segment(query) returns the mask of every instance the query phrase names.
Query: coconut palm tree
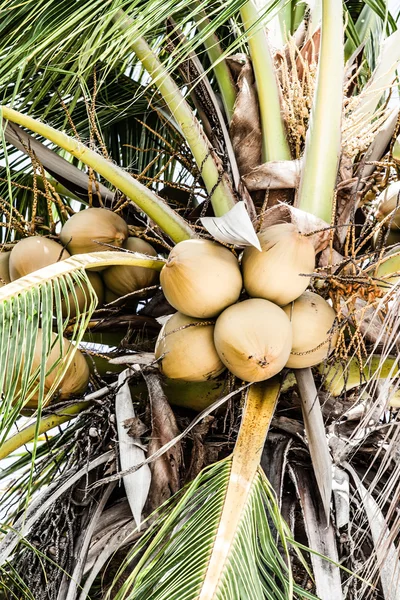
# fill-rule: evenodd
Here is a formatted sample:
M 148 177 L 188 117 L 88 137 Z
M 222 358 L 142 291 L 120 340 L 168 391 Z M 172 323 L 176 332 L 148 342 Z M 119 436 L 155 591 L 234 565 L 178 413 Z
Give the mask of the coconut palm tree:
M 399 532 L 398 302 L 399 242 L 396 231 L 399 113 L 396 73 L 400 56 L 396 6 L 383 2 L 253 2 L 129 0 L 37 2 L 2 3 L 0 76 L 2 123 L 0 333 L 2 528 L 0 555 L 2 597 L 65 600 L 80 598 L 242 600 L 305 598 L 398 598 L 400 567 L 398 554 Z M 323 359 L 282 369 L 258 382 L 226 370 L 215 378 L 196 382 L 165 377 L 164 353 L 154 354 L 161 327 L 176 307 L 163 282 L 163 270 L 170 252 L 187 240 L 213 240 L 236 261 L 257 247 L 270 226 L 287 222 L 317 256 L 313 272 L 301 272 L 306 285 L 335 313 L 319 345 L 296 353 L 307 356 L 324 347 Z M 123 238 L 110 237 L 98 250 L 72 252 L 65 226 L 77 212 L 105 208 L 122 218 Z M 24 253 L 19 277 L 1 269 L 21 240 L 37 236 L 59 242 L 74 255 L 37 269 L 33 254 Z M 136 268 L 141 283 L 126 295 L 108 290 L 103 303 L 104 281 L 121 286 Z M 119 248 L 128 235 L 140 239 L 139 252 Z M 280 274 L 286 253 L 273 266 L 284 287 L 291 285 Z M 84 354 L 91 373 L 76 372 Z M 91 241 L 103 224 L 93 217 Z M 196 281 L 208 280 L 199 260 Z M 177 301 L 187 302 L 184 277 Z M 215 326 L 212 314 L 196 332 Z M 306 320 L 299 337 L 307 337 L 310 326 Z

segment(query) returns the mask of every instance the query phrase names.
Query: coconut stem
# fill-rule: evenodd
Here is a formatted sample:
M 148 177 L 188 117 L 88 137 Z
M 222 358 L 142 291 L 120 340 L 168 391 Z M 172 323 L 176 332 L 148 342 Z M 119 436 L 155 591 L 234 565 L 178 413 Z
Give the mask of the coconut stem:
M 144 39 L 135 35 L 135 28 L 134 21 L 121 10 L 118 10 L 114 19 L 119 29 L 131 37 L 130 46 L 152 79 L 153 83 L 158 89 L 180 128 L 182 133 L 190 148 L 211 198 L 211 202 L 216 216 L 221 216 L 228 212 L 236 203 L 235 195 L 228 175 L 224 172 L 202 127 L 180 90 L 161 62 Z
M 204 38 L 203 43 L 206 49 L 217 81 L 228 122 L 230 122 L 233 115 L 234 106 L 236 98 L 236 90 L 234 82 L 226 60 L 222 58 L 223 54 L 217 35 L 213 33 Z M 198 29 L 206 35 L 211 23 L 203 11 L 194 16 Z
M 5 458 L 22 446 L 34 440 L 35 436 L 39 436 L 44 433 L 74 418 L 89 406 L 90 402 L 85 401 L 63 408 L 48 416 L 44 417 L 40 420 L 39 425 L 35 422 L 33 423 L 14 435 L 3 443 L 0 448 L 0 460 Z
M 241 9 L 241 14 L 244 26 L 248 34 L 248 43 L 258 91 L 258 99 L 262 126 L 263 162 L 271 161 L 290 160 L 291 156 L 281 112 L 280 90 L 278 84 L 276 73 L 266 33 L 257 10 L 252 1 L 248 1 Z
M 343 29 L 343 12 L 342 3 L 338 0 L 322 0 L 321 46 L 319 59 L 317 81 L 309 128 L 307 134 L 305 151 L 298 198 L 298 207 L 331 224 L 334 197 L 341 149 L 341 127 L 343 96 L 344 62 Z
M 221 573 L 231 550 L 232 544 L 237 532 L 238 525 L 241 519 L 251 491 L 253 482 L 259 468 L 260 460 L 266 437 L 273 416 L 280 391 L 280 382 L 277 377 L 260 383 L 254 384 L 250 387 L 236 444 L 233 453 L 231 471 L 222 513 L 220 519 L 220 525 L 216 535 L 219 543 L 213 545 L 212 553 L 208 561 L 208 566 L 199 595 L 199 600 L 213 600 L 220 580 Z

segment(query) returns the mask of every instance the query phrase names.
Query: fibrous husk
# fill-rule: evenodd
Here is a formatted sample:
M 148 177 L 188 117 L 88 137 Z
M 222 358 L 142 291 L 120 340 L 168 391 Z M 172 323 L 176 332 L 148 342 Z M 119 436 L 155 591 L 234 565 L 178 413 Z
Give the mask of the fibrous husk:
M 148 287 L 157 283 L 159 276 L 158 271 L 142 267 L 132 266 L 125 266 L 117 265 L 109 268 L 104 271 L 103 278 L 107 288 L 119 296 L 123 296 L 132 292 Z M 136 252 L 150 256 L 157 256 L 155 249 L 147 242 L 139 238 L 133 237 L 129 237 L 123 245 L 124 248 L 132 252 Z
M 106 305 L 117 300 L 118 300 L 119 296 L 112 291 L 106 286 L 104 288 L 104 304 Z
M 246 248 L 243 253 L 242 268 L 245 289 L 250 296 L 267 299 L 282 306 L 298 298 L 307 287 L 315 267 L 315 249 L 309 238 L 302 235 L 293 224 L 283 223 L 265 229 L 258 235 L 262 249 L 262 253 L 252 247 Z
M 295 301 L 282 308 L 291 321 L 293 337 L 292 350 L 286 366 L 290 368 L 307 368 L 321 363 L 335 347 L 338 337 L 338 332 L 331 332 L 336 316 L 334 309 L 329 305 L 327 301 L 317 294 L 309 291 L 306 291 Z
M 204 381 L 216 377 L 225 369 L 215 349 L 213 338 L 214 332 L 214 325 L 194 318 L 188 317 L 178 312 L 172 316 L 162 328 L 156 343 L 155 352 L 156 359 L 160 359 L 159 366 L 164 375 L 172 379 L 177 379 L 187 381 Z
M 237 80 L 238 93 L 237 95 L 230 127 L 231 138 L 240 175 L 244 175 L 260 164 L 261 160 L 261 149 L 262 143 L 260 119 L 256 88 L 252 66 L 248 57 L 244 55 L 240 55 L 236 57 L 234 56 L 228 59 L 230 63 L 243 64 Z
M 77 314 L 77 305 L 79 308 L 79 313 L 83 312 L 87 310 L 87 305 L 89 294 L 88 288 L 86 284 L 82 283 L 80 285 L 76 284 L 74 288 L 76 296 L 76 301 L 74 298 L 72 292 L 69 293 L 68 298 L 68 307 L 64 298 L 61 303 L 62 309 L 62 315 L 65 317 L 74 318 Z M 100 276 L 97 273 L 88 271 L 87 276 L 96 294 L 98 300 L 95 308 L 99 308 L 102 306 L 104 299 L 104 286 Z
M 76 350 L 72 361 L 54 393 L 61 401 L 81 394 L 86 390 L 89 379 L 89 367 L 82 353 L 78 350 Z M 62 367 L 63 360 L 71 350 L 71 343 L 65 338 L 63 338 L 62 352 L 60 354 L 60 345 L 59 341 L 55 342 L 57 336 L 53 332 L 51 342 L 54 346 L 49 355 L 46 364 L 46 373 L 48 373 L 45 378 L 44 389 L 45 396 L 54 383 Z M 31 370 L 32 374 L 40 366 L 42 351 L 42 342 L 43 338 L 41 329 L 39 329 L 36 342 Z M 25 406 L 36 409 L 38 401 L 38 393 L 37 391 Z M 60 359 L 58 366 L 51 370 L 53 366 Z
M 292 345 L 292 332 L 290 322 L 283 310 L 273 303 L 263 299 L 256 298 L 247 300 L 229 307 L 217 318 L 214 334 L 214 341 L 218 354 L 225 365 L 234 375 L 245 381 L 252 382 L 262 381 L 271 378 L 282 370 L 288 360 Z
M 11 282 L 9 271 L 9 266 L 10 252 L 6 252 L 2 251 L 1 253 L 0 251 L 0 287 L 2 287 L 7 284 Z
M 11 252 L 9 262 L 9 268 L 11 281 L 14 281 L 35 271 L 70 257 L 69 252 L 63 248 L 60 244 L 53 240 L 40 236 L 32 236 L 21 240 L 15 245 Z
M 228 306 L 236 302 L 241 292 L 243 283 L 238 262 L 232 252 L 220 245 L 209 240 L 195 239 L 179 242 L 170 253 L 167 263 L 163 268 L 160 275 L 161 285 L 166 298 L 171 305 L 184 314 L 198 318 L 208 318 L 217 316 Z
M 122 246 L 128 236 L 128 228 L 126 222 L 117 214 L 109 210 L 102 208 L 89 208 L 73 215 L 64 225 L 61 231 L 60 236 L 61 241 L 72 255 L 111 250 L 110 246 Z M 102 268 L 95 270 L 104 270 Z

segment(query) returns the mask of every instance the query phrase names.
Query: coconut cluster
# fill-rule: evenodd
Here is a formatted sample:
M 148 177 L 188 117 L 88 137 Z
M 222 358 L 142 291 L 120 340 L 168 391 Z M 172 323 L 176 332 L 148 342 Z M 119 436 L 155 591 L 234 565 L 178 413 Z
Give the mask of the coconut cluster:
M 114 247 L 121 247 L 127 250 L 153 256 L 157 255 L 155 249 L 145 241 L 138 238 L 128 237 L 128 226 L 119 215 L 102 208 L 90 208 L 77 213 L 66 222 L 60 233 L 60 243 L 52 239 L 41 236 L 33 236 L 20 240 L 13 248 L 11 252 L 0 252 L 0 286 L 5 285 L 40 269 L 68 258 L 72 255 L 110 250 Z M 138 267 L 115 266 L 104 269 L 88 270 L 87 275 L 96 295 L 98 309 L 102 304 L 158 283 L 159 274 L 155 270 Z M 56 391 L 61 399 L 79 393 L 86 388 L 89 378 L 88 364 L 78 349 L 75 355 Z M 61 296 L 61 307 L 63 316 L 70 319 L 76 317 L 78 311 L 85 312 L 88 292 L 86 284 L 76 284 L 74 290 L 69 292 L 68 298 Z M 51 351 L 47 365 L 51 371 L 51 365 L 68 353 L 69 342 L 64 338 L 62 356 L 58 345 Z M 34 372 L 40 361 L 42 342 L 41 330 L 39 330 L 36 342 L 32 371 Z M 57 371 L 53 370 L 45 379 L 45 390 L 51 389 Z M 34 405 L 38 398 L 34 397 L 30 401 L 30 405 Z
M 161 272 L 160 279 L 164 294 L 169 303 L 178 310 L 163 326 L 156 344 L 156 357 L 163 373 L 169 378 L 191 381 L 204 381 L 218 376 L 225 368 L 244 381 L 255 382 L 266 380 L 278 373 L 285 367 L 302 368 L 316 365 L 326 358 L 337 342 L 337 334 L 332 333 L 336 312 L 321 296 L 306 290 L 315 267 L 315 250 L 310 238 L 299 233 L 293 224 L 284 223 L 268 227 L 258 235 L 261 251 L 251 246 L 244 250 L 241 263 L 230 250 L 215 242 L 201 239 L 183 241 L 175 246 Z M 243 288 L 249 298 L 240 300 Z

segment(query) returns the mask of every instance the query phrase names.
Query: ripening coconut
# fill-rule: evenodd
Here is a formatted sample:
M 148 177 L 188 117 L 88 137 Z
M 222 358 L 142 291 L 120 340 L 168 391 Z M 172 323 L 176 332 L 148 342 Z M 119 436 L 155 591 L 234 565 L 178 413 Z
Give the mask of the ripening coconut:
M 82 353 L 77 349 L 72 361 L 62 379 L 59 383 L 54 393 L 58 395 L 58 399 L 63 400 L 82 394 L 87 387 L 89 379 L 89 367 Z M 46 394 L 52 386 L 61 367 L 63 359 L 64 361 L 72 344 L 65 338 L 63 338 L 62 358 L 58 365 L 45 378 L 44 390 Z M 42 342 L 43 338 L 41 329 L 39 329 L 36 342 L 31 372 L 32 374 L 40 366 L 42 349 Z M 60 345 L 58 341 L 51 351 L 46 363 L 46 371 L 48 372 L 52 366 L 60 357 Z M 36 408 L 38 401 L 38 392 L 26 403 L 26 407 Z M 52 332 L 52 342 L 53 344 L 57 336 Z M 23 366 L 23 358 L 22 360 L 21 370 Z
M 400 181 L 392 183 L 383 191 L 378 195 L 376 200 L 378 206 L 377 219 L 381 220 L 388 216 L 385 225 L 395 230 L 400 228 Z M 389 217 L 389 213 L 392 213 Z
M 178 379 L 188 381 L 204 381 L 214 378 L 224 370 L 224 366 L 219 358 L 213 342 L 214 325 L 210 324 L 203 325 L 201 320 L 188 317 L 178 311 L 163 325 L 156 343 L 155 352 L 156 360 L 165 355 L 159 363 L 163 374 L 172 379 Z
M 243 284 L 238 262 L 232 252 L 217 243 L 208 240 L 198 239 L 191 239 L 178 243 L 171 252 L 167 262 L 161 272 L 160 278 L 162 288 L 167 300 L 174 308 L 187 315 L 199 318 L 208 318 L 217 316 L 228 306 L 237 301 L 241 292 Z
M 128 228 L 126 222 L 118 215 L 109 210 L 102 208 L 90 208 L 74 214 L 63 226 L 60 235 L 61 241 L 72 255 L 113 250 L 109 246 L 103 245 L 103 243 L 121 247 L 128 236 Z M 102 270 L 106 267 L 102 267 L 94 270 Z
M 105 305 L 109 304 L 109 303 L 113 302 L 119 298 L 119 296 L 112 291 L 107 287 L 105 285 L 104 290 L 104 301 L 103 301 Z
M 292 350 L 286 366 L 292 368 L 304 368 L 313 366 L 322 362 L 335 347 L 338 339 L 338 333 L 329 333 L 337 316 L 334 310 L 320 295 L 306 290 L 295 302 L 294 302 L 282 308 L 291 321 L 293 336 Z
M 101 278 L 97 273 L 88 271 L 87 274 L 89 280 L 95 292 L 97 299 L 96 308 L 100 308 L 102 306 L 104 299 L 104 285 Z M 89 293 L 86 285 L 82 283 L 82 288 L 77 283 L 74 287 L 80 313 L 88 308 Z M 69 302 L 69 311 L 64 298 L 61 303 L 62 309 L 62 315 L 65 317 L 73 318 L 77 315 L 76 306 L 76 302 L 71 291 L 68 296 Z
M 242 269 L 245 289 L 250 296 L 267 299 L 281 306 L 293 301 L 303 293 L 310 281 L 310 277 L 301 275 L 313 273 L 315 265 L 315 249 L 309 238 L 302 235 L 293 224 L 283 223 L 266 228 L 258 236 L 262 249 L 262 253 L 254 247 L 247 247 L 244 251 L 242 261 Z
M 9 266 L 10 252 L 6 252 L 2 251 L 0 253 L 0 287 L 2 287 L 7 284 L 11 282 L 9 271 Z
M 69 252 L 63 248 L 60 244 L 51 239 L 40 236 L 32 236 L 21 240 L 15 245 L 10 254 L 9 265 L 11 281 L 18 279 L 40 269 L 70 257 Z
M 157 284 L 159 277 L 159 272 L 153 269 L 142 267 L 117 265 L 108 268 L 104 271 L 103 278 L 106 285 L 110 290 L 119 296 L 123 296 L 130 293 Z M 123 245 L 125 249 L 150 256 L 157 256 L 155 249 L 147 242 L 138 238 L 133 237 L 129 237 Z
M 272 377 L 283 369 L 289 357 L 292 345 L 292 333 L 289 319 L 280 307 L 264 299 L 249 299 L 229 307 L 217 318 L 214 334 L 215 347 L 221 360 L 234 375 L 245 381 L 252 382 L 262 381 Z

